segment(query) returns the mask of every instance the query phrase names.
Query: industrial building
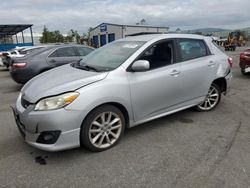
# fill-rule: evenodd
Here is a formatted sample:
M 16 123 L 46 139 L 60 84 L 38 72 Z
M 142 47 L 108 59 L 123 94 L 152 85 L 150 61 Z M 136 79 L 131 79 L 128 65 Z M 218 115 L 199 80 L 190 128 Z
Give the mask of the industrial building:
M 115 40 L 130 36 L 134 36 L 138 35 L 147 34 L 168 33 L 169 27 L 159 27 L 144 25 L 123 25 L 107 23 L 103 23 L 93 28 L 90 32 L 90 36 L 91 42 L 94 47 L 99 47 L 111 42 Z

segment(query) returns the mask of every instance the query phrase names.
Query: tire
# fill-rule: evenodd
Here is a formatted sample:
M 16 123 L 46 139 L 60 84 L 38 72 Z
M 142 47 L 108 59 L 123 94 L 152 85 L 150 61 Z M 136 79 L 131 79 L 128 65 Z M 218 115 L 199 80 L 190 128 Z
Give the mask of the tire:
M 208 111 L 210 111 L 214 109 L 219 103 L 221 99 L 221 91 L 219 87 L 219 86 L 214 83 L 210 86 L 210 87 L 207 95 L 204 101 L 195 107 L 197 111 L 203 112 Z
M 99 152 L 110 149 L 111 148 L 117 144 L 121 138 L 124 132 L 125 126 L 125 119 L 123 114 L 119 109 L 114 106 L 110 105 L 104 105 L 95 109 L 91 112 L 90 113 L 83 122 L 83 123 L 81 127 L 80 138 L 81 145 L 88 150 L 94 152 Z
M 246 74 L 245 69 L 241 69 L 242 76 L 243 75 L 247 75 L 247 72 Z

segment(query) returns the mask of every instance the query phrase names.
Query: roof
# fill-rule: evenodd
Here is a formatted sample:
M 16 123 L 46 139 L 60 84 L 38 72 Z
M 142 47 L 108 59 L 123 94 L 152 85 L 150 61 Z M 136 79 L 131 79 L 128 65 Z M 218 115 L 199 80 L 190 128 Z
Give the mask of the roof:
M 158 39 L 171 38 L 184 38 L 197 39 L 201 39 L 210 38 L 212 37 L 201 36 L 203 35 L 187 34 L 151 34 L 147 35 L 145 35 L 133 36 L 129 37 L 131 36 L 129 36 L 125 38 L 117 40 L 118 41 L 143 41 L 147 42 L 154 39 Z
M 15 35 L 20 32 L 21 32 L 26 29 L 34 25 L 30 24 L 11 24 L 9 25 L 0 25 L 0 38 L 3 38 L 4 36 L 11 35 Z
M 102 25 L 109 25 L 123 27 L 137 27 L 150 28 L 154 28 L 165 29 L 169 29 L 169 27 L 157 26 L 142 25 L 124 25 L 120 24 L 106 23 L 102 23 L 100 24 L 91 30 L 91 31 L 101 26 Z

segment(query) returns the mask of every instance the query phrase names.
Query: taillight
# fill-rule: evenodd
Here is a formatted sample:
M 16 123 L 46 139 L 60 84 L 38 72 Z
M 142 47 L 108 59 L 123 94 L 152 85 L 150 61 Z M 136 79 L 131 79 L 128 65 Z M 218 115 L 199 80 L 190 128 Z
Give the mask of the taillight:
M 17 69 L 20 68 L 24 68 L 25 67 L 27 63 L 25 62 L 21 62 L 23 63 L 14 63 L 13 62 L 12 67 Z
M 240 54 L 240 58 L 244 58 L 245 57 L 245 53 L 243 52 L 241 53 Z
M 233 65 L 233 60 L 230 56 L 228 59 L 228 63 L 230 66 L 231 69 Z

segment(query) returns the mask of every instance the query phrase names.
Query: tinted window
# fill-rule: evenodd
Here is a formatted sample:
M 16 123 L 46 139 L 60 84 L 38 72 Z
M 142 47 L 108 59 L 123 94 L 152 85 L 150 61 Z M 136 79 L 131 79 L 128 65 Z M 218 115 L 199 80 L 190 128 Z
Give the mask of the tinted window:
M 49 57 L 64 57 L 77 56 L 73 47 L 62 47 L 64 48 L 60 48 L 53 52 Z
M 150 69 L 153 69 L 169 65 L 173 63 L 173 41 L 164 41 L 166 42 L 161 42 L 157 44 L 154 45 L 147 50 L 143 54 L 139 59 L 140 60 L 145 60 L 149 61 L 150 65 Z
M 183 39 L 182 39 L 178 41 L 180 42 L 179 43 L 182 59 L 183 61 L 192 59 L 202 57 L 208 55 L 207 50 L 207 48 L 203 40 L 184 39 Z
M 85 47 L 77 47 L 78 53 L 79 51 L 80 56 L 85 56 L 91 52 L 93 51 L 93 49 Z

